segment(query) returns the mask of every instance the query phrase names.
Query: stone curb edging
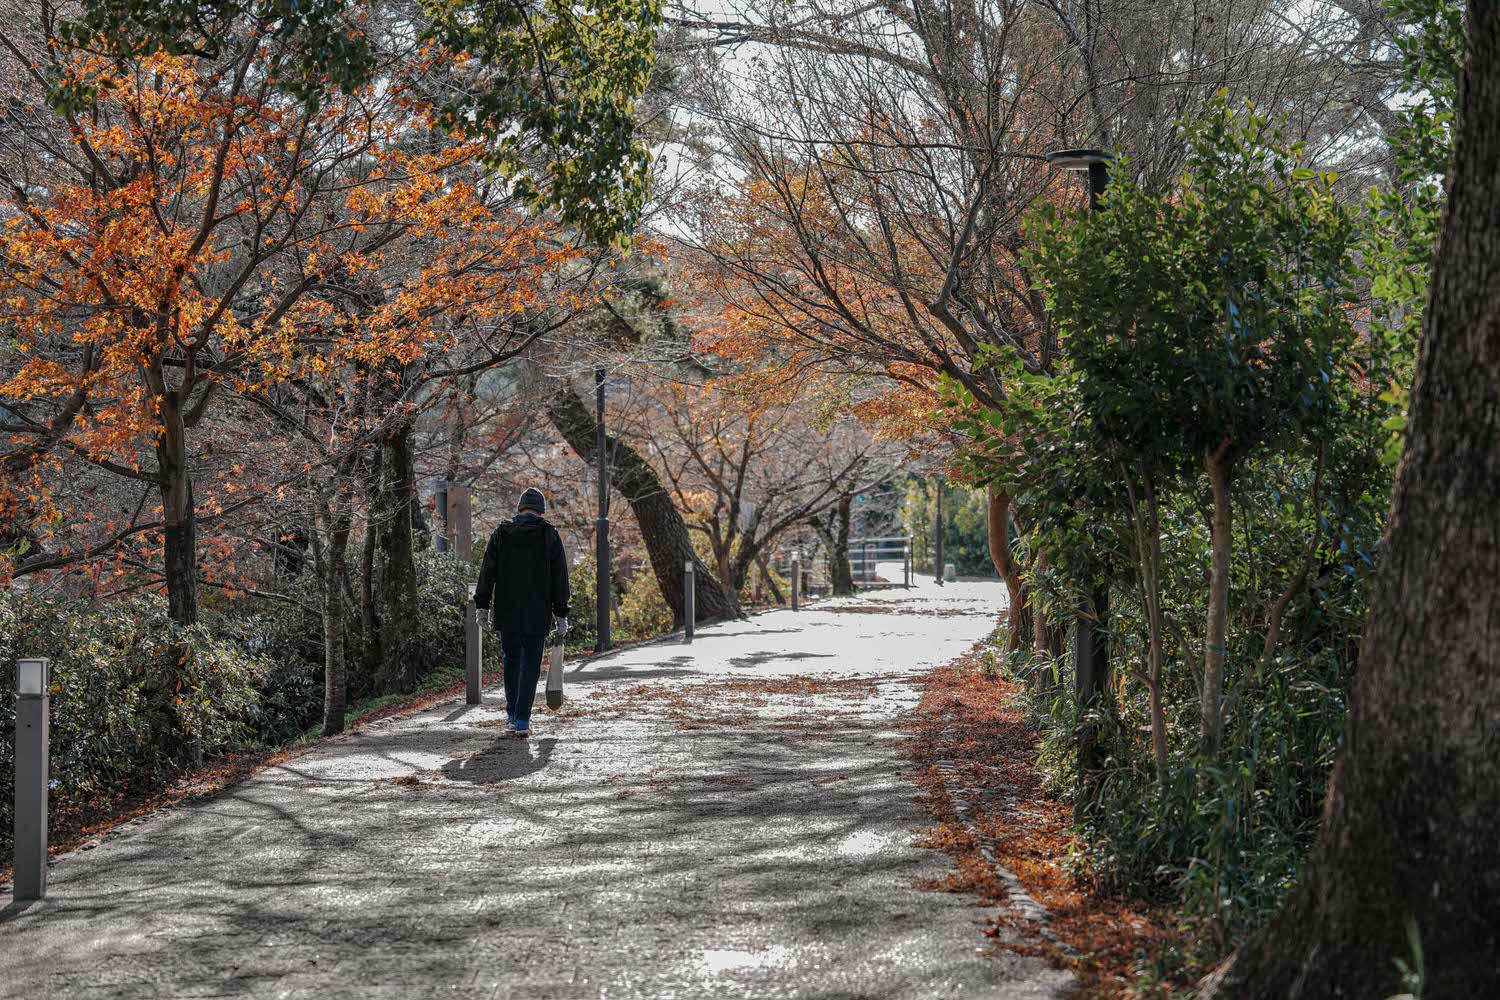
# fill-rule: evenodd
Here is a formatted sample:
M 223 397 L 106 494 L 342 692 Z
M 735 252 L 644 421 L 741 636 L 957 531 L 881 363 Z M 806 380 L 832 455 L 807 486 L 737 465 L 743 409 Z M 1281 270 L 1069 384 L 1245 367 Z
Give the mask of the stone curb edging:
M 953 804 L 956 813 L 966 829 L 980 846 L 981 854 L 1007 889 L 1007 900 L 1004 906 L 1030 924 L 1037 934 L 1059 949 L 1066 957 L 1076 960 L 1079 956 L 1076 949 L 1059 938 L 1049 927 L 1051 915 L 1047 908 L 1026 891 L 1018 876 L 1000 862 L 995 850 L 997 839 L 981 832 L 970 818 L 976 807 L 975 802 L 981 793 L 977 789 L 956 787 L 954 782 L 959 772 L 958 764 L 950 760 L 940 759 L 932 764 L 939 776 L 943 790 Z

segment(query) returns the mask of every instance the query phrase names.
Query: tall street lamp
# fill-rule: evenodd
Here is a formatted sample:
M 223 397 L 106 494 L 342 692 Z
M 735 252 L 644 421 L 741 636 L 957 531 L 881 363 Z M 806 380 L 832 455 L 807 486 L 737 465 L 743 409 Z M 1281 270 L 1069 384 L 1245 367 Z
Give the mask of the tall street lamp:
M 1110 689 L 1110 667 L 1107 634 L 1109 615 L 1109 590 L 1103 582 L 1095 581 L 1087 600 L 1088 604 L 1075 621 L 1074 638 L 1074 684 L 1077 703 L 1084 709 L 1104 704 Z M 1046 154 L 1047 163 L 1057 168 L 1087 173 L 1090 213 L 1099 211 L 1101 198 L 1107 186 L 1109 165 L 1115 158 L 1113 153 L 1099 149 L 1066 149 Z M 1093 776 L 1102 762 L 1097 727 L 1086 724 L 1079 735 L 1079 793 L 1075 799 L 1075 820 L 1081 820 L 1094 799 Z
M 1100 198 L 1106 189 L 1108 177 L 1108 164 L 1116 158 L 1112 152 L 1098 149 L 1067 149 L 1048 153 L 1045 158 L 1050 165 L 1057 168 L 1087 173 L 1089 185 L 1091 212 L 1099 208 Z
M 940 472 L 936 477 L 935 517 L 934 530 L 935 561 L 934 578 L 937 585 L 941 587 L 944 583 L 943 513 L 942 509 L 943 477 Z
M 596 397 L 596 448 L 598 491 L 598 513 L 596 524 L 596 652 L 604 652 L 611 648 L 610 622 L 611 604 L 610 582 L 612 577 L 609 538 L 608 506 L 609 496 L 609 473 L 606 450 L 607 442 L 605 423 L 605 370 L 601 367 L 595 369 Z

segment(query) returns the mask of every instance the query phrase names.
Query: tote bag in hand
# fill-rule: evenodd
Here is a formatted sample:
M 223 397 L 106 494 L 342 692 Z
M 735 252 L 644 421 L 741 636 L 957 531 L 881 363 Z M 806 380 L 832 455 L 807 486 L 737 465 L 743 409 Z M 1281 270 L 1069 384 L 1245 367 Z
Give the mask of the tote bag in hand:
M 563 662 L 564 644 L 560 639 L 552 645 L 550 652 L 550 662 L 546 684 L 546 702 L 548 709 L 555 710 L 561 707 L 564 701 L 563 690 Z

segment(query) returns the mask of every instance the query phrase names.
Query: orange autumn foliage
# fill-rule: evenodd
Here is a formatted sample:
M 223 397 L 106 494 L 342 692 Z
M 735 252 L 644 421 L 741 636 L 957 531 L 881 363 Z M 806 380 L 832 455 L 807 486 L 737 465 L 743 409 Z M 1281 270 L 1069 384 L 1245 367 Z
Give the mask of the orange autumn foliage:
M 578 305 L 577 293 L 556 293 L 553 279 L 582 253 L 550 220 L 516 211 L 487 184 L 479 145 L 438 131 L 425 75 L 437 70 L 420 59 L 354 94 L 329 96 L 315 111 L 280 94 L 266 82 L 277 53 L 273 39 L 257 38 L 243 58 L 219 65 L 161 54 L 124 66 L 85 56 L 58 63 L 57 71 L 90 81 L 100 96 L 88 116 L 57 115 L 43 105 L 40 87 L 22 96 L 37 155 L 0 166 L 0 316 L 11 336 L 0 349 L 0 396 L 5 402 L 6 447 L 0 464 L 0 578 L 119 556 L 123 546 L 142 545 L 198 514 L 223 515 L 277 492 L 308 468 L 286 470 L 277 483 L 249 480 L 243 463 L 204 470 L 189 439 L 231 398 L 250 400 L 290 381 L 317 382 L 346 367 L 371 374 L 426 358 L 492 352 L 491 338 L 537 307 Z

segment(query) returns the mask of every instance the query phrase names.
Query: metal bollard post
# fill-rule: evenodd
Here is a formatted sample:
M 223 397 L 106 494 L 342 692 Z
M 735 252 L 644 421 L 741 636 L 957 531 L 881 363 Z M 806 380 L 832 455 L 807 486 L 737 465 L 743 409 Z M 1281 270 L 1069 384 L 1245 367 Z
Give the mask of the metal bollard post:
M 903 544 L 903 589 L 910 589 L 911 585 L 911 550 L 909 541 Z
M 791 558 L 791 571 L 792 575 L 791 588 L 791 607 L 793 611 L 797 611 L 799 607 L 799 600 L 801 585 L 801 565 L 800 552 L 793 551 Z
M 481 703 L 482 676 L 481 663 L 482 639 L 478 608 L 472 599 L 466 604 L 465 630 L 466 704 L 476 705 Z
M 695 629 L 696 606 L 695 565 L 693 559 L 685 562 L 684 591 L 684 620 L 685 642 L 690 644 L 693 640 Z
M 14 900 L 41 900 L 46 892 L 48 848 L 49 700 L 50 665 L 48 659 L 21 659 L 16 662 L 16 694 L 14 824 Z

